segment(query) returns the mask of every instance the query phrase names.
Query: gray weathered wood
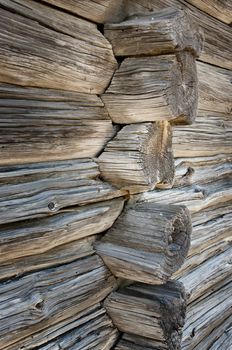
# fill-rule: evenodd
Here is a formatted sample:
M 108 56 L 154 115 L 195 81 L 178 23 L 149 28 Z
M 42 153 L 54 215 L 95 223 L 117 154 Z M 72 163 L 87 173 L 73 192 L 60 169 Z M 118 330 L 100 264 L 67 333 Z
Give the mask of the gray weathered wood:
M 83 205 L 89 203 L 102 201 L 121 196 L 126 193 L 117 189 L 110 185 L 95 178 L 100 174 L 98 168 L 95 162 L 86 158 L 85 160 L 75 160 L 59 162 L 42 163 L 8 167 L 4 166 L 0 166 L 0 224 L 28 219 L 41 217 L 55 214 L 60 210 L 67 207 L 77 205 Z
M 113 349 L 118 350 L 158 350 L 156 349 L 163 350 L 167 350 L 167 346 L 158 341 L 151 339 L 132 334 L 128 334 L 124 333 L 121 339 Z
M 0 84 L 0 139 L 1 155 L 0 164 L 17 164 L 29 162 L 47 161 L 88 157 L 93 157 L 99 154 L 108 140 L 115 134 L 115 129 L 100 98 L 95 95 L 91 95 L 60 90 L 48 89 L 17 87 L 16 85 L 4 84 Z
M 108 89 L 102 97 L 110 116 L 115 123 L 125 124 L 142 122 L 155 121 L 170 120 L 174 123 L 190 123 L 195 119 L 197 104 L 197 98 L 198 92 L 197 85 L 197 76 L 195 60 L 191 54 L 187 52 L 183 52 L 176 55 L 165 55 L 150 57 L 142 57 L 128 58 L 124 60 L 115 74 Z
M 186 0 L 125 0 L 125 17 L 138 14 L 141 15 L 150 14 L 168 7 L 172 7 L 176 9 L 180 9 L 187 10 L 190 16 L 202 30 L 204 34 L 204 45 L 200 55 L 200 60 L 223 68 L 232 69 L 232 63 L 231 59 L 232 53 L 232 27 L 229 26 L 206 14 L 195 7 L 190 5 Z
M 232 23 L 232 4 L 230 0 L 225 0 L 221 1 L 215 0 L 187 0 L 187 2 L 193 5 L 203 11 L 225 23 L 229 24 Z
M 102 178 L 120 188 L 124 188 L 134 193 L 153 189 L 157 184 L 161 187 L 172 187 L 174 175 L 174 163 L 172 151 L 172 135 L 170 126 L 168 122 L 159 122 L 155 123 L 141 123 L 124 126 L 117 134 L 113 140 L 109 142 L 103 152 L 98 159 Z
M 112 293 L 106 300 L 104 304 L 109 315 L 118 329 L 124 332 L 141 336 L 160 342 L 164 349 L 180 349 L 180 344 L 182 333 L 182 328 L 184 323 L 186 303 L 184 290 L 181 284 L 177 282 L 169 282 L 165 285 L 159 286 L 150 286 L 143 284 L 134 284 Z
M 103 93 L 106 87 L 107 87 L 117 65 L 110 44 L 92 23 L 31 0 L 15 0 L 11 1 L 1 0 L 0 5 L 1 24 L 0 25 L 0 56 L 1 82 L 48 88 L 54 88 L 89 93 Z
M 94 237 L 86 238 L 95 234 L 102 232 L 111 227 L 113 223 L 123 208 L 123 199 L 118 199 L 75 208 L 67 209 L 62 213 L 46 218 L 5 225 L 0 226 L 0 279 L 4 279 L 20 275 L 26 272 L 40 269 L 72 261 L 87 255 L 93 254 L 93 250 L 92 245 L 95 239 Z
M 212 332 L 213 334 L 208 337 L 207 339 L 208 341 L 206 342 L 207 346 L 210 344 L 209 350 L 227 350 L 231 348 L 232 346 L 232 316 L 228 317 L 223 323 Z M 213 337 L 213 342 L 212 340 Z
M 190 242 L 191 228 L 191 220 L 187 208 L 183 206 L 163 205 L 157 205 L 153 203 L 139 203 L 134 206 L 126 208 L 100 242 L 95 245 L 98 253 L 115 276 L 150 284 L 161 284 L 167 281 L 170 277 L 183 263 L 187 255 Z
M 166 9 L 152 13 L 148 15 L 139 15 L 131 17 L 120 23 L 112 24 L 106 24 L 104 28 L 104 33 L 106 37 L 112 45 L 114 53 L 117 56 L 154 55 L 173 53 L 183 50 L 188 50 L 195 56 L 199 56 L 203 43 L 203 37 L 196 26 L 186 12 L 172 8 L 166 8 Z
M 103 264 L 102 260 L 95 255 L 84 259 L 80 259 L 72 263 L 63 265 L 58 267 L 27 275 L 21 278 L 15 280 L 0 284 L 0 330 L 1 334 L 0 345 L 2 349 L 11 349 L 16 347 L 18 342 L 29 338 L 33 338 L 33 334 L 46 330 L 49 326 L 57 324 L 62 321 L 75 315 L 78 318 L 77 314 L 102 300 L 109 294 L 113 287 L 115 280 Z

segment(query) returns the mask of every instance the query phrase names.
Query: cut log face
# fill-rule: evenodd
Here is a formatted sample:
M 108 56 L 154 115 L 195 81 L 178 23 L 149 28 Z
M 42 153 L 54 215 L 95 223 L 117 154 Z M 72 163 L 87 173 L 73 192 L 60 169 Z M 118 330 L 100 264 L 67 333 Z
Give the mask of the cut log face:
M 199 31 L 198 27 L 194 24 L 186 12 L 177 9 L 167 8 L 166 9 L 146 15 L 140 15 L 134 16 L 118 24 L 106 24 L 105 27 L 104 33 L 107 39 L 111 42 L 115 56 L 155 55 L 173 53 L 184 50 L 188 50 L 195 56 L 199 56 L 203 43 L 203 36 Z
M 197 106 L 197 87 L 198 83 L 197 78 L 196 65 L 194 57 L 189 52 L 182 52 L 175 55 L 165 55 L 150 57 L 144 57 L 128 58 L 123 61 L 120 67 L 116 72 L 110 85 L 106 92 L 102 97 L 108 110 L 110 116 L 115 123 L 124 124 L 143 122 L 149 122 L 168 120 L 174 123 L 191 123 L 195 119 Z
M 15 280 L 0 284 L 1 303 L 0 322 L 0 330 L 1 334 L 0 345 L 1 349 L 12 349 L 17 342 L 28 337 L 33 338 L 33 334 L 46 329 L 68 318 L 78 314 L 78 313 L 103 300 L 113 289 L 115 281 L 110 273 L 103 264 L 102 260 L 95 255 L 84 259 L 80 259 L 72 263 L 63 265 L 58 267 L 27 275 L 21 278 Z
M 1 18 L 0 29 L 0 56 L 1 82 L 26 86 L 31 86 L 75 91 L 94 94 L 99 94 L 104 92 L 117 66 L 111 46 L 101 33 L 97 30 L 96 25 L 77 17 L 67 14 L 30 0 L 12 1 L 0 0 L 0 11 Z
M 151 284 L 161 284 L 167 281 L 170 277 L 183 263 L 187 255 L 190 243 L 191 227 L 191 221 L 187 208 L 182 206 L 162 205 L 140 203 L 130 207 L 126 208 L 100 242 L 95 244 L 98 253 L 115 276 L 135 281 Z
M 129 125 L 124 127 L 119 131 L 114 139 L 108 143 L 104 151 L 98 159 L 100 168 L 101 175 L 103 179 L 110 182 L 118 187 L 127 189 L 131 192 L 137 192 L 149 190 L 154 188 L 156 184 L 165 187 L 172 187 L 174 176 L 174 162 L 172 152 L 172 136 L 170 126 L 168 122 L 158 122 L 156 123 L 142 123 Z
M 117 291 L 112 293 L 106 300 L 104 304 L 109 315 L 118 329 L 124 332 L 148 338 L 158 342 L 165 349 L 172 350 L 176 349 L 179 350 L 185 316 L 186 303 L 184 290 L 180 282 L 169 282 L 165 285 L 161 286 L 150 286 L 143 284 L 133 284 L 127 287 L 122 288 Z

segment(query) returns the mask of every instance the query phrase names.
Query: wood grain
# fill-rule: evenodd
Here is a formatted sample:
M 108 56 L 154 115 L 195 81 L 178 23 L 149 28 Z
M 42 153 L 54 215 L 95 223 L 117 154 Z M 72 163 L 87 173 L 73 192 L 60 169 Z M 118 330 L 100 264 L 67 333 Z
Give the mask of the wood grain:
M 1 310 L 0 325 L 1 336 L 0 343 L 1 348 L 8 349 L 18 346 L 17 342 L 24 339 L 33 338 L 33 334 L 41 331 L 64 320 L 77 314 L 104 299 L 106 295 L 110 293 L 114 285 L 114 280 L 112 276 L 106 268 L 100 258 L 95 255 L 84 259 L 80 259 L 72 263 L 30 274 L 15 280 L 0 284 L 0 289 L 1 301 L 0 306 Z
M 166 345 L 163 344 L 159 341 L 158 341 L 151 339 L 132 334 L 128 334 L 124 333 L 121 339 L 113 349 L 118 350 L 157 350 L 157 349 L 161 350 L 165 350 L 167 349 Z
M 203 11 L 207 13 L 211 16 L 214 17 L 227 24 L 230 24 L 232 21 L 232 4 L 230 0 L 217 1 L 217 0 L 212 1 L 210 0 L 187 0 L 187 2 L 193 5 Z
M 98 159 L 101 175 L 104 180 L 109 182 L 120 188 L 124 188 L 134 193 L 152 189 L 157 185 L 161 187 L 172 187 L 174 175 L 174 163 L 172 151 L 172 134 L 170 126 L 168 122 L 158 122 L 156 123 L 145 123 L 133 124 L 125 126 L 119 131 L 113 140 L 108 143 L 103 152 Z
M 193 23 L 191 19 L 185 11 L 172 8 L 167 8 L 148 15 L 141 15 L 133 16 L 120 23 L 110 24 L 106 24 L 104 27 L 104 33 L 106 37 L 112 45 L 115 56 L 119 56 L 154 55 L 173 53 L 184 50 L 188 50 L 195 56 L 199 56 L 203 43 L 203 37 L 199 31 L 197 26 Z
M 60 210 L 64 208 L 76 205 L 83 205 L 89 203 L 102 201 L 116 197 L 123 196 L 123 192 L 106 183 L 95 178 L 100 174 L 98 168 L 95 162 L 86 158 L 85 160 L 75 160 L 69 161 L 29 164 L 8 167 L 0 166 L 0 191 L 1 195 L 0 206 L 0 222 L 1 224 L 34 218 L 39 218 L 56 214 Z
M 150 286 L 143 284 L 135 284 L 122 288 L 117 291 L 112 293 L 106 300 L 104 304 L 109 315 L 118 329 L 124 332 L 141 336 L 154 340 L 161 343 L 164 349 L 180 349 L 180 344 L 185 315 L 185 296 L 183 288 L 181 284 L 177 282 L 169 282 L 165 285 L 159 286 Z
M 171 276 L 183 263 L 187 255 L 190 243 L 191 227 L 191 221 L 188 210 L 184 206 L 161 205 L 156 205 L 153 203 L 140 203 L 134 206 L 126 208 L 99 243 L 97 242 L 95 246 L 98 253 L 115 276 L 135 281 L 151 284 L 161 284 L 166 282 Z
M 12 0 L 14 1 L 1 0 L 0 3 L 1 8 L 0 13 L 2 19 L 0 26 L 0 56 L 1 82 L 27 86 L 31 86 L 47 88 L 52 88 L 97 94 L 102 93 L 107 87 L 117 65 L 110 45 L 104 37 L 97 29 L 95 25 L 84 20 L 31 0 Z
M 102 97 L 110 116 L 115 123 L 125 124 L 143 122 L 168 120 L 174 123 L 191 123 L 195 118 L 196 114 L 198 90 L 197 86 L 198 84 L 195 59 L 189 52 L 183 52 L 176 55 L 165 55 L 150 57 L 142 57 L 126 58 L 122 63 L 116 72 L 107 91 Z
M 214 330 L 212 335 L 210 336 L 212 337 L 207 337 L 207 340 L 203 343 L 205 344 L 206 342 L 206 347 L 210 345 L 209 350 L 225 350 L 229 349 L 232 345 L 232 316 L 228 318 L 221 325 Z M 212 343 L 212 339 L 213 337 L 213 341 Z

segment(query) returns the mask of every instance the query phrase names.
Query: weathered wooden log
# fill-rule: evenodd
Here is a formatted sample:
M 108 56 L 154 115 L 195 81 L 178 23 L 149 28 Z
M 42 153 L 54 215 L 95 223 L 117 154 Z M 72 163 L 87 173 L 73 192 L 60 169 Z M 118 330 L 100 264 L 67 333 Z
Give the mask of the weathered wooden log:
M 225 23 L 229 24 L 232 23 L 232 4 L 230 0 L 217 1 L 203 0 L 187 0 L 187 2 L 193 5 L 203 11 Z
M 112 22 L 123 19 L 125 15 L 123 6 L 124 2 L 123 0 L 97 0 L 97 2 L 93 0 L 64 0 L 66 1 L 60 0 L 42 0 L 42 1 L 68 11 L 82 17 L 98 23 Z
M 203 36 L 186 12 L 172 8 L 166 8 L 166 9 L 147 15 L 139 15 L 131 17 L 120 23 L 110 24 L 106 24 L 104 28 L 104 33 L 106 37 L 112 45 L 114 53 L 117 56 L 154 55 L 173 53 L 184 50 L 188 50 L 195 56 L 199 56 L 203 43 Z
M 51 350 L 60 349 L 65 350 L 76 349 L 80 350 L 95 349 L 99 349 L 110 350 L 113 345 L 117 339 L 118 335 L 117 329 L 113 326 L 112 322 L 106 314 L 105 310 L 103 308 L 99 308 L 94 312 L 89 315 L 83 317 L 82 323 L 79 327 L 80 320 L 79 322 L 74 321 L 72 326 L 76 327 L 72 329 L 72 330 L 61 335 L 47 344 L 37 348 L 39 350 Z M 76 322 L 77 326 L 74 326 Z
M 163 350 L 167 349 L 166 345 L 162 346 L 164 345 L 159 341 L 154 340 L 152 339 L 146 338 L 136 335 L 128 334 L 124 333 L 121 339 L 113 349 L 118 350 L 155 350 L 160 349 L 158 350 Z
M 134 206 L 126 208 L 100 242 L 95 244 L 98 253 L 115 276 L 150 284 L 160 284 L 165 283 L 176 270 L 183 264 L 184 260 L 187 255 L 190 242 L 191 228 L 191 222 L 188 210 L 184 206 L 161 205 L 143 203 L 139 203 Z
M 66 207 L 77 205 L 82 205 L 93 202 L 97 202 L 121 196 L 124 192 L 113 187 L 113 186 L 96 179 L 99 174 L 98 166 L 93 160 L 86 159 L 84 160 L 75 160 L 59 162 L 54 162 L 34 164 L 25 164 L 21 166 L 0 167 L 0 191 L 1 195 L 0 206 L 0 224 L 22 220 L 41 217 L 55 214 L 60 210 Z
M 232 158 L 230 154 L 222 154 L 209 157 L 200 157 L 178 158 L 175 159 L 175 179 L 173 187 L 179 187 L 191 185 L 196 184 L 202 184 L 212 182 L 215 178 L 220 179 L 227 177 L 231 174 L 232 170 Z
M 31 220 L 27 222 L 23 222 L 5 225 L 0 226 L 0 279 L 5 279 L 14 276 L 18 276 L 26 272 L 46 268 L 60 264 L 70 262 L 82 257 L 93 254 L 93 250 L 92 245 L 95 239 L 92 235 L 102 232 L 111 227 L 113 223 L 120 213 L 123 207 L 123 199 L 115 199 L 113 200 L 94 204 L 76 208 L 67 209 L 62 213 L 46 218 Z
M 151 14 L 168 7 L 172 7 L 178 9 L 187 10 L 193 21 L 203 30 L 204 36 L 204 45 L 200 55 L 200 60 L 223 68 L 232 69 L 232 63 L 231 59 L 232 53 L 232 32 L 232 27 L 229 26 L 215 19 L 191 5 L 185 0 L 125 0 L 125 17 L 139 14 L 140 15 Z
M 202 110 L 225 113 L 231 114 L 232 110 L 232 98 L 231 100 L 232 92 L 232 72 L 227 69 L 224 69 L 200 62 L 197 62 L 197 68 L 199 83 L 199 94 L 198 109 Z
M 205 298 L 201 299 L 200 301 L 196 301 L 190 304 L 187 309 L 185 326 L 183 330 L 182 349 L 185 350 L 191 350 L 195 349 L 200 350 L 204 349 L 201 343 L 206 337 L 211 335 L 213 330 L 214 330 L 225 320 L 231 315 L 232 305 L 231 290 L 232 286 L 232 282 L 226 280 L 224 285 L 218 290 L 209 295 Z
M 185 316 L 186 303 L 184 290 L 182 285 L 177 282 L 170 282 L 161 286 L 150 286 L 143 284 L 135 284 L 122 288 L 117 291 L 112 293 L 106 300 L 104 304 L 108 313 L 116 326 L 121 331 L 145 337 L 160 342 L 165 349 L 180 349 L 180 344 Z
M 219 113 L 199 110 L 195 125 L 189 126 L 175 126 L 173 129 L 173 138 L 172 140 L 174 156 L 177 157 L 205 157 L 226 154 L 231 154 L 232 144 L 232 124 L 230 115 L 223 115 Z
M 165 55 L 150 57 L 144 57 L 128 58 L 123 61 L 120 67 L 116 72 L 112 80 L 111 84 L 102 98 L 108 110 L 110 116 L 115 123 L 125 124 L 151 121 L 157 121 L 168 120 L 174 123 L 191 123 L 195 118 L 196 114 L 198 89 L 197 88 L 197 77 L 195 60 L 191 54 L 187 52 L 183 52 L 176 55 Z
M 0 3 L 1 8 L 0 13 L 2 19 L 0 26 L 0 56 L 1 82 L 48 88 L 54 88 L 89 93 L 103 93 L 106 87 L 107 87 L 117 65 L 110 44 L 98 30 L 94 24 L 37 2 L 28 0 L 12 1 L 1 0 Z
M 60 90 L 18 87 L 16 85 L 4 84 L 0 84 L 0 139 L 1 155 L 0 164 L 17 164 L 31 162 L 47 161 L 78 158 L 89 157 L 93 157 L 99 154 L 108 140 L 115 134 L 115 130 L 100 98 L 95 95 L 91 95 Z
M 15 347 L 19 341 L 23 341 L 24 339 L 33 338 L 33 334 L 46 330 L 50 325 L 54 325 L 75 315 L 78 318 L 77 314 L 102 300 L 109 294 L 113 287 L 115 280 L 103 264 L 102 260 L 95 255 L 84 259 L 80 259 L 72 263 L 63 265 L 58 267 L 27 275 L 18 279 L 0 284 L 0 330 L 1 334 L 0 345 L 2 349 L 11 349 Z
M 209 350 L 227 350 L 231 348 L 232 346 L 232 316 L 228 318 L 218 327 L 210 334 L 204 342 L 203 345 L 209 346 Z
M 120 188 L 124 188 L 135 193 L 152 189 L 158 184 L 165 187 L 172 187 L 174 175 L 174 163 L 172 151 L 172 137 L 171 128 L 168 122 L 159 122 L 155 123 L 143 123 L 127 125 L 120 130 L 112 141 L 109 142 L 103 152 L 98 159 L 102 178 Z

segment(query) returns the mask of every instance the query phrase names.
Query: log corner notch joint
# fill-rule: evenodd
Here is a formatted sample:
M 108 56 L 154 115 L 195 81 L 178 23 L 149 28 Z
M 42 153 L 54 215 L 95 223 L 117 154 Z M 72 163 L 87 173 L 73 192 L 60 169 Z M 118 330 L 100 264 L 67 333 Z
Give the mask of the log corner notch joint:
M 203 44 L 203 34 L 191 19 L 185 11 L 168 8 L 156 13 L 144 16 L 134 16 L 120 23 L 105 25 L 105 35 L 111 43 L 116 56 L 126 57 L 113 77 L 111 84 L 102 97 L 110 116 L 115 123 L 123 124 L 167 120 L 175 124 L 191 124 L 196 117 L 198 94 L 198 83 L 196 65 L 196 58 L 200 54 Z

